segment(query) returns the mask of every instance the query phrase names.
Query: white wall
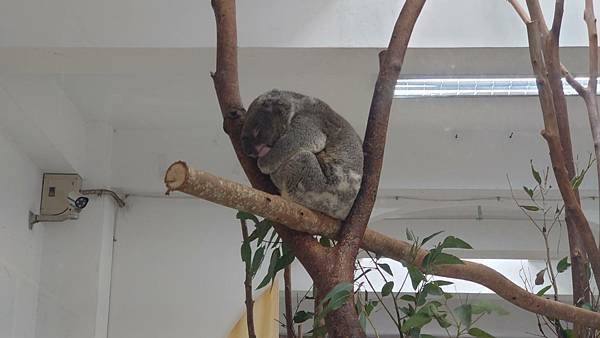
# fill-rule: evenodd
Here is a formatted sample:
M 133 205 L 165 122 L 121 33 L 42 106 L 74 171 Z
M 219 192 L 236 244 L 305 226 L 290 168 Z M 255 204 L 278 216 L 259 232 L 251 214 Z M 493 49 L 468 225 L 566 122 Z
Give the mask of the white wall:
M 243 308 L 243 267 L 240 257 L 241 234 L 239 224 L 235 217 L 235 211 L 194 199 L 175 199 L 129 197 L 128 202 L 130 210 L 119 215 L 117 226 L 113 272 L 109 338 L 131 338 L 176 337 L 180 338 L 215 337 L 224 337 L 239 318 Z
M 93 198 L 81 214 L 79 220 L 56 223 L 48 223 L 44 225 L 44 242 L 41 264 L 39 302 L 37 320 L 36 338 L 52 338 L 75 337 L 79 338 L 106 337 L 106 319 L 109 282 L 106 277 L 106 270 L 110 271 L 110 257 L 112 253 L 112 234 L 115 207 L 112 200 L 107 197 Z
M 38 210 L 37 203 L 39 199 L 41 178 L 40 170 L 10 142 L 4 135 L 4 131 L 0 127 L 0 283 L 0 337 L 7 338 L 33 338 L 35 334 L 37 311 L 37 297 L 39 282 L 42 240 L 44 234 L 43 227 L 38 227 L 34 232 L 28 231 L 28 210 Z

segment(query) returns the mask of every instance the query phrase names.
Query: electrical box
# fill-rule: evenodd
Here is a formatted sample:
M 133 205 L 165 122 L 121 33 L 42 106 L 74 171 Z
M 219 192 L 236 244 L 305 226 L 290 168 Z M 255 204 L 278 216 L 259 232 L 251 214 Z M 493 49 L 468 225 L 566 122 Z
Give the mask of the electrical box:
M 68 211 L 70 207 L 68 196 L 70 192 L 79 192 L 82 184 L 82 178 L 77 174 L 53 174 L 45 173 L 43 176 L 42 192 L 40 208 L 40 216 L 54 216 L 62 214 Z

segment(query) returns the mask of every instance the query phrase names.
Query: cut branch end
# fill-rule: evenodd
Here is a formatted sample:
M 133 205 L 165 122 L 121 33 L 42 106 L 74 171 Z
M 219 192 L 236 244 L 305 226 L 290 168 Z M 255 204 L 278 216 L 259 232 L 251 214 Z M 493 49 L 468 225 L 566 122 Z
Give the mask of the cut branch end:
M 189 168 L 185 161 L 178 161 L 174 163 L 167 169 L 164 180 L 165 184 L 167 187 L 167 193 L 171 191 L 180 190 L 183 185 L 187 181 L 189 172 Z

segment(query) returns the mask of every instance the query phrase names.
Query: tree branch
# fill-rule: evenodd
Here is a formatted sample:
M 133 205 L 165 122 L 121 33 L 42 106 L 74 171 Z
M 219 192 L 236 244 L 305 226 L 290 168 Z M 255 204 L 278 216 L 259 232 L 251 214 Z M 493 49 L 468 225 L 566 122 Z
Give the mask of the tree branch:
M 245 277 L 244 281 L 245 295 L 246 313 L 248 336 L 250 338 L 256 338 L 254 323 L 254 303 L 252 291 L 252 274 L 249 262 L 245 267 Z M 242 237 L 244 242 L 248 242 L 248 231 L 247 227 L 246 220 L 242 219 L 240 221 L 242 233 Z
M 183 162 L 176 162 L 169 167 L 165 176 L 165 182 L 169 191 L 178 191 L 232 208 L 256 214 L 271 220 L 277 220 L 296 230 L 335 238 L 342 226 L 339 221 L 284 199 L 207 173 L 190 168 Z M 570 305 L 557 302 L 534 295 L 521 288 L 491 268 L 477 263 L 463 262 L 466 264 L 440 265 L 435 267 L 433 271 L 435 275 L 466 280 L 480 284 L 490 289 L 506 300 L 523 309 L 552 318 L 559 318 L 567 321 L 580 323 L 586 327 L 600 328 L 600 314 Z M 404 260 L 411 256 L 412 244 L 392 238 L 367 228 L 361 244 L 362 248 L 383 256 L 398 260 Z M 417 254 L 416 264 L 421 264 L 423 257 L 427 254 L 427 250 L 420 250 Z
M 241 130 L 243 126 L 244 118 L 246 112 L 241 101 L 239 90 L 237 59 L 237 43 L 236 8 L 235 0 L 212 0 L 211 3 L 215 14 L 217 33 L 217 47 L 216 70 L 212 76 L 223 119 L 223 127 L 230 139 L 237 157 L 252 186 L 258 189 L 272 193 L 277 192 L 269 177 L 260 172 L 254 160 L 244 155 L 241 145 Z M 296 255 L 303 263 L 309 261 L 322 263 L 327 252 L 325 248 L 321 246 L 310 236 L 300 233 L 296 233 L 283 226 L 277 224 L 273 226 L 282 239 L 288 243 Z M 310 274 L 314 275 L 323 272 L 311 268 L 320 266 L 320 264 L 304 264 Z
M 380 68 L 370 107 L 368 120 L 363 143 L 364 167 L 361 188 L 350 214 L 344 222 L 343 229 L 340 237 L 340 241 L 336 247 L 340 249 L 339 256 L 343 265 L 354 271 L 354 259 L 358 253 L 359 245 L 366 229 L 376 199 L 379 183 L 384 154 L 389 119 L 393 98 L 395 86 L 401 70 L 409 40 L 418 17 L 425 3 L 425 0 L 406 1 L 397 19 L 387 50 L 380 55 Z
M 527 12 L 521 5 L 518 1 L 519 0 L 507 0 L 512 6 L 515 10 L 523 22 L 526 24 L 531 22 L 531 18 L 530 18 L 528 13 Z
M 589 258 L 597 284 L 600 286 L 600 252 L 595 243 L 594 237 L 588 222 L 580 206 L 575 190 L 572 188 L 561 141 L 552 91 L 547 74 L 548 74 L 542 52 L 542 37 L 540 25 L 534 21 L 527 25 L 530 55 L 534 73 L 535 73 L 538 87 L 540 104 L 542 109 L 544 124 L 544 128 L 542 135 L 547 141 L 550 152 L 550 156 L 553 169 L 561 195 L 565 204 L 565 208 L 568 216 L 572 217 L 574 225 L 585 250 Z M 536 16 L 532 14 L 535 21 Z M 532 0 L 533 3 L 538 1 Z
M 551 33 L 554 37 L 557 42 L 559 41 L 560 32 L 561 28 L 563 15 L 564 11 L 564 0 L 556 0 L 555 4 L 554 13 L 553 23 L 552 24 Z

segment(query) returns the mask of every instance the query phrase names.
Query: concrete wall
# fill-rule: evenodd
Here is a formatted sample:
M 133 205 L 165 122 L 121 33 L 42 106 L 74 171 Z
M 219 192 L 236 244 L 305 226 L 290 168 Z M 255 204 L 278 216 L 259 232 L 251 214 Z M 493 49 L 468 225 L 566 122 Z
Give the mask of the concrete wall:
M 37 295 L 39 287 L 40 265 L 44 232 L 42 226 L 33 232 L 28 230 L 28 210 L 36 210 L 40 192 L 41 175 L 39 169 L 25 156 L 4 136 L 4 132 L 0 127 L 0 195 L 0 337 L 13 338 L 35 338 L 35 332 L 37 313 Z

